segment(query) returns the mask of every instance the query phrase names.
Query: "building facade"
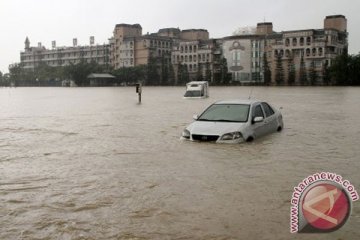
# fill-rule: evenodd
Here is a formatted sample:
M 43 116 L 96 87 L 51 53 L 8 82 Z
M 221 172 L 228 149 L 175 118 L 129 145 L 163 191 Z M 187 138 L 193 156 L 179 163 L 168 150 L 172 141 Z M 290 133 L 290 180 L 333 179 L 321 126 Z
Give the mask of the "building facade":
M 26 37 L 25 46 L 25 51 L 21 52 L 21 62 L 24 69 L 33 69 L 43 63 L 52 66 L 65 66 L 83 61 L 89 62 L 94 61 L 101 65 L 109 65 L 116 69 L 146 65 L 153 62 L 160 68 L 171 65 L 176 79 L 179 69 L 185 68 L 190 80 L 202 80 L 213 81 L 224 67 L 224 58 L 226 62 L 227 71 L 231 76 L 232 82 L 236 82 L 241 84 L 264 83 L 265 79 L 264 69 L 269 69 L 271 73 L 271 84 L 304 84 L 304 78 L 308 82 L 310 77 L 313 83 L 321 84 L 326 70 L 335 58 L 347 50 L 348 44 L 347 19 L 342 15 L 326 16 L 322 29 L 309 29 L 277 32 L 273 30 L 273 26 L 271 22 L 258 23 L 256 28 L 241 32 L 240 35 L 226 37 L 219 39 L 210 39 L 208 31 L 204 29 L 191 29 L 181 30 L 177 28 L 164 28 L 155 33 L 142 35 L 142 28 L 140 24 L 116 24 L 112 36 L 109 40 L 109 44 L 95 45 L 93 37 L 90 38 L 90 46 L 77 46 L 76 38 L 72 47 L 56 47 L 54 41 L 51 49 L 47 49 L 39 43 L 37 47 L 30 47 L 30 41 Z M 265 66 L 265 55 L 269 66 Z
M 92 36 L 90 39 L 90 45 L 86 46 L 77 46 L 77 40 L 73 38 L 74 46 L 72 47 L 57 47 L 55 42 L 52 43 L 52 49 L 47 49 L 39 43 L 37 47 L 31 47 L 30 42 L 28 38 L 26 38 L 25 43 L 25 47 L 24 51 L 20 53 L 21 66 L 25 69 L 34 69 L 40 65 L 45 64 L 52 67 L 56 67 L 67 66 L 71 64 L 76 64 L 82 61 L 89 62 L 95 62 L 101 65 L 106 65 L 110 64 L 109 56 L 110 50 L 110 44 L 96 45 L 92 44 L 94 40 Z
M 214 39 L 183 40 L 181 38 L 174 46 L 172 53 L 172 63 L 176 73 L 181 65 L 186 68 L 186 69 L 189 74 L 189 80 L 202 80 L 213 81 L 214 77 L 214 73 L 218 71 L 219 66 L 221 57 L 221 49 L 218 41 Z
M 263 37 L 255 35 L 246 35 L 242 36 L 234 36 L 223 39 L 222 50 L 223 48 L 223 55 L 227 60 L 227 64 L 229 73 L 231 73 L 233 83 L 234 82 L 246 83 L 257 82 L 263 82 L 263 59 L 262 54 L 264 50 L 264 45 L 265 41 Z
M 264 54 L 266 54 L 267 59 L 271 73 L 271 84 L 306 84 L 313 80 L 315 84 L 321 84 L 325 69 L 330 66 L 333 60 L 347 49 L 348 45 L 347 20 L 343 15 L 337 15 L 333 16 L 327 16 L 324 21 L 324 29 L 312 29 L 300 30 L 277 32 L 273 31 L 273 27 L 272 23 L 258 23 L 255 33 L 228 37 L 223 38 L 223 55 L 227 60 L 228 66 L 228 70 L 232 75 L 232 81 L 246 84 L 249 83 L 264 82 Z M 290 83 L 289 75 L 292 70 L 294 74 L 294 80 Z M 304 74 L 307 82 L 301 82 L 301 75 Z
M 304 84 L 301 79 L 301 70 L 306 73 L 305 79 L 309 84 L 312 80 L 316 84 L 321 84 L 327 67 L 331 65 L 333 60 L 347 50 L 348 46 L 347 19 L 342 15 L 337 15 L 333 16 L 327 16 L 324 21 L 324 29 L 313 29 L 286 31 L 266 35 L 266 47 L 265 52 L 269 61 L 272 74 L 273 84 L 277 81 L 276 77 L 280 61 L 284 75 L 283 84 Z M 295 72 L 295 83 L 289 83 L 289 72 L 293 65 Z

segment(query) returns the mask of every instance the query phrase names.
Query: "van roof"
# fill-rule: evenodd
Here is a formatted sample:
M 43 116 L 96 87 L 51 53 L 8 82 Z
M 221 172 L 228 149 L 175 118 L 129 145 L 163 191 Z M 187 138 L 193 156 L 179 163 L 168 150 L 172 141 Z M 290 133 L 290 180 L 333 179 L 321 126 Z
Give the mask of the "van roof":
M 207 81 L 192 81 L 188 83 L 187 84 L 187 85 L 194 84 L 206 84 L 209 82 Z

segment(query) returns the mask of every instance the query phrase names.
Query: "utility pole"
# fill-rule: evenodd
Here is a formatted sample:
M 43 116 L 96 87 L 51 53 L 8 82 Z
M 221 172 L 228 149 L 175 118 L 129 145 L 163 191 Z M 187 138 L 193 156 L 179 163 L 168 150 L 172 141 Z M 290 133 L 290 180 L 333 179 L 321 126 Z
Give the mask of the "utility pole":
M 138 97 L 139 105 L 141 103 L 141 99 L 142 87 L 141 83 L 138 83 L 134 86 L 136 86 L 136 93 L 138 93 Z

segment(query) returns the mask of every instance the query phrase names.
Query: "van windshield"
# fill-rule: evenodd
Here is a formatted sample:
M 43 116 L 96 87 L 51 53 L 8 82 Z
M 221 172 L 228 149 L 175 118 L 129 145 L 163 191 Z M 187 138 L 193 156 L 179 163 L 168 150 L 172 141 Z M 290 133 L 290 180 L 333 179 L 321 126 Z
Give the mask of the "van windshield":
M 247 122 L 249 113 L 250 105 L 246 104 L 213 104 L 207 109 L 203 112 L 197 120 L 200 121 L 209 121 L 230 122 Z
M 185 95 L 183 96 L 186 97 L 199 97 L 203 96 L 202 92 L 198 90 L 193 90 L 195 91 L 186 91 Z

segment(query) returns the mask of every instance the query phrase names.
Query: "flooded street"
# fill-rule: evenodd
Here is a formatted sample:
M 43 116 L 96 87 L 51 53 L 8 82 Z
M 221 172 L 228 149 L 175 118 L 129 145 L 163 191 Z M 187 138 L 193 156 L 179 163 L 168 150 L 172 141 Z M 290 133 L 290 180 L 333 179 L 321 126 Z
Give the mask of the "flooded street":
M 309 239 L 309 235 L 290 234 L 289 226 L 290 200 L 293 189 L 303 179 L 313 173 L 327 171 L 340 174 L 360 190 L 360 107 L 360 88 L 284 87 L 254 87 L 252 95 L 282 109 L 285 127 L 283 131 L 248 143 L 233 145 L 188 142 L 180 140 L 181 131 L 192 121 L 192 116 L 199 113 L 216 100 L 248 97 L 251 87 L 210 87 L 210 98 L 201 100 L 186 100 L 182 98 L 185 87 L 143 87 L 142 104 L 137 103 L 135 88 L 0 88 L 0 239 L 161 239 L 209 239 L 213 240 L 248 239 Z M 350 219 L 341 229 L 330 234 L 311 235 L 312 239 L 360 239 L 360 202 L 354 202 Z

